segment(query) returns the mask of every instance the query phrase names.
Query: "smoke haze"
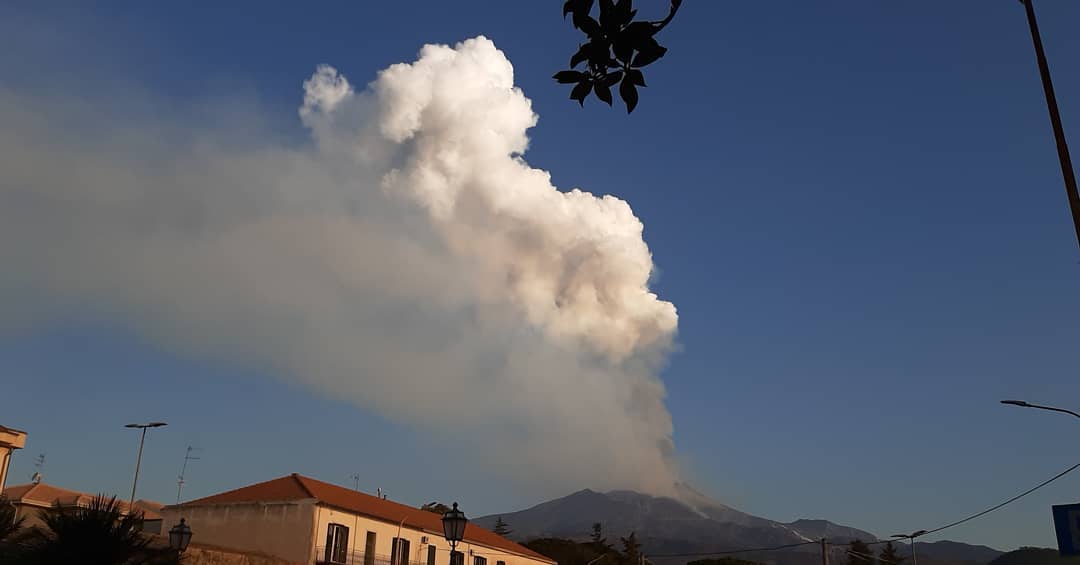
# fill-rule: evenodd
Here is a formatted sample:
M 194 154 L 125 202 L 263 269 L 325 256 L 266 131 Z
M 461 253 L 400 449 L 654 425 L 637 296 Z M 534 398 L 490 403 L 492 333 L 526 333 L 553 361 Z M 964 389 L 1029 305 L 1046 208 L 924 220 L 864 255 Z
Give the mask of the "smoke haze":
M 299 116 L 313 142 L 294 147 L 237 136 L 225 126 L 205 127 L 130 117 L 120 121 L 97 116 L 92 105 L 57 108 L 50 101 L 0 89 L 0 335 L 86 315 L 121 322 L 148 339 L 177 353 L 261 369 L 436 435 L 448 425 L 472 438 L 471 454 L 516 480 L 542 482 L 550 488 L 629 488 L 661 494 L 670 492 L 675 481 L 671 423 L 658 373 L 672 345 L 677 325 L 676 308 L 648 290 L 653 265 L 640 222 L 624 200 L 553 187 L 548 173 L 526 164 L 527 132 L 538 120 L 527 97 L 513 85 L 513 66 L 491 41 L 481 36 L 453 46 L 427 45 L 414 63 L 389 66 L 366 88 L 357 88 L 330 66 L 320 66 L 304 84 Z

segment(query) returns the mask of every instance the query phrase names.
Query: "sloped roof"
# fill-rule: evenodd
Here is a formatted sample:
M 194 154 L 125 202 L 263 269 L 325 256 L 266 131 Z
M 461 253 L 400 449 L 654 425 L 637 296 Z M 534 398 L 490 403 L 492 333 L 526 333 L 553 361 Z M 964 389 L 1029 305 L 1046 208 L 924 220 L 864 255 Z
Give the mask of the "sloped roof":
M 87 502 L 94 497 L 88 494 L 43 483 L 31 483 L 22 485 L 17 485 L 6 488 L 3 492 L 4 497 L 14 503 L 34 504 L 51 506 L 59 504 L 64 506 Z
M 252 502 L 274 502 L 304 500 L 314 500 L 319 503 L 391 523 L 403 522 L 405 526 L 442 535 L 441 516 L 437 514 L 332 484 L 295 474 L 194 500 L 177 506 L 208 506 Z M 553 560 L 470 522 L 466 528 L 464 541 L 499 549 L 536 559 L 554 563 Z
M 21 485 L 14 485 L 3 490 L 3 497 L 16 504 L 25 504 L 47 507 L 58 506 L 83 506 L 89 504 L 95 495 L 58 487 L 44 483 L 30 483 Z M 164 505 L 152 501 L 138 500 L 134 505 L 136 509 L 144 513 L 144 519 L 153 520 L 162 519 L 158 511 Z M 128 505 L 126 501 L 117 500 L 121 512 L 125 514 L 128 510 Z
M 143 499 L 139 499 L 134 502 L 134 506 L 137 510 L 142 512 L 144 520 L 160 520 L 163 518 L 159 511 L 164 507 L 164 504 Z

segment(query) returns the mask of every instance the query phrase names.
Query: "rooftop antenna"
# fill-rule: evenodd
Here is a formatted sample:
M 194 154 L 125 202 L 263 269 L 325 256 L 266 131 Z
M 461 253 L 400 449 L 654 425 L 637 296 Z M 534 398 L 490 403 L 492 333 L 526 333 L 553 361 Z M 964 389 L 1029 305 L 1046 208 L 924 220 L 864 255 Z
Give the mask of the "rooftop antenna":
M 200 460 L 201 458 L 192 454 L 195 451 L 200 451 L 200 448 L 195 448 L 189 445 L 186 450 L 184 461 L 181 471 L 178 477 L 177 505 L 180 503 L 182 489 L 186 481 L 185 480 L 186 468 L 189 462 L 195 460 Z
M 359 491 L 360 475 L 357 473 L 355 473 L 349 476 L 351 477 L 349 478 L 353 479 L 354 483 L 354 490 Z
M 34 467 L 36 471 L 31 476 L 31 482 L 35 485 L 39 484 L 43 478 L 43 471 L 46 454 L 41 452 L 35 459 Z

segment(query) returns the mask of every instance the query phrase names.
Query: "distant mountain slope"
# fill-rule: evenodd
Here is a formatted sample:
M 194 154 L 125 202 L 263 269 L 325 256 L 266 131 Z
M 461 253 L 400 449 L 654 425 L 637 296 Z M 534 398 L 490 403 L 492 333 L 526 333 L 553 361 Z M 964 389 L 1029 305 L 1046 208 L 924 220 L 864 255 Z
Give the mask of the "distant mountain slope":
M 870 541 L 879 539 L 872 533 L 822 520 L 801 519 L 787 524 L 752 515 L 715 501 L 685 485 L 680 485 L 675 498 L 659 497 L 624 490 L 602 493 L 587 489 L 519 511 L 481 517 L 474 520 L 479 525 L 490 529 L 500 516 L 514 532 L 509 537 L 521 541 L 539 538 L 564 538 L 582 541 L 589 539 L 593 523 L 602 523 L 605 537 L 617 546 L 618 538 L 636 532 L 646 552 L 654 555 L 678 554 L 776 546 L 819 540 L 824 537 L 835 543 L 845 543 L 855 539 Z M 925 556 L 927 564 L 984 565 L 1002 553 L 987 547 L 944 541 L 917 544 L 921 564 Z M 781 554 L 755 555 L 759 560 L 775 563 L 816 563 L 813 557 L 819 550 L 815 544 Z M 676 559 L 663 562 L 682 563 L 691 559 Z
M 831 538 L 846 541 L 852 536 L 870 540 L 876 537 L 869 533 L 819 520 L 785 524 L 751 515 L 700 496 L 691 499 L 695 506 L 671 498 L 650 496 L 630 491 L 616 491 L 601 493 L 587 489 L 520 511 L 476 518 L 477 525 L 492 527 L 499 516 L 513 529 L 512 539 L 523 540 L 545 537 L 556 537 L 584 540 L 589 537 L 593 523 L 602 522 L 605 535 L 613 542 L 633 531 L 638 533 L 648 551 L 660 553 L 703 551 L 790 544 L 819 539 L 824 531 Z
M 973 562 L 978 563 L 988 563 L 1003 555 L 1001 551 L 982 545 L 973 545 L 951 541 L 939 541 L 935 542 L 916 542 L 917 556 L 925 555 L 940 560 Z
M 990 562 L 990 565 L 1075 565 L 1080 564 L 1080 557 L 1062 557 L 1057 550 L 1051 549 L 1025 547 L 1020 549 L 1003 554 Z

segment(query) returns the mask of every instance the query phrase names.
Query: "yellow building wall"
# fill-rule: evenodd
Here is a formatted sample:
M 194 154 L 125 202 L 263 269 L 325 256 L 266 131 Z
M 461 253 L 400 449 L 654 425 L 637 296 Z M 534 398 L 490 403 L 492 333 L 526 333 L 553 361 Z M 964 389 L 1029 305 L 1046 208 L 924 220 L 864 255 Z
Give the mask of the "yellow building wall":
M 294 562 L 310 563 L 313 520 L 315 516 L 315 504 L 310 501 L 273 503 L 243 503 L 207 506 L 192 506 L 176 508 L 166 507 L 160 512 L 164 516 L 162 531 L 166 533 L 183 518 L 192 529 L 194 542 L 246 551 L 257 551 Z
M 349 565 L 362 565 L 367 532 L 376 532 L 376 552 L 375 565 L 388 565 L 392 551 L 393 539 L 399 535 L 399 524 L 386 522 L 319 505 L 316 510 L 316 525 L 311 553 L 312 559 L 323 560 L 328 528 L 331 523 L 341 524 L 349 528 Z M 406 527 L 400 529 L 400 537 L 410 541 L 409 564 L 426 565 L 429 546 L 434 545 L 436 549 L 436 565 L 449 565 L 450 547 L 441 532 L 428 532 Z M 486 565 L 496 565 L 499 560 L 508 565 L 550 565 L 550 563 L 511 553 L 504 550 L 463 542 L 458 544 L 457 550 L 465 554 L 465 565 L 473 565 L 475 556 L 487 558 Z M 415 512 L 424 512 L 416 508 Z M 426 543 L 421 542 L 426 536 Z

